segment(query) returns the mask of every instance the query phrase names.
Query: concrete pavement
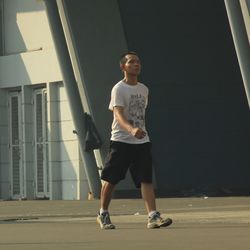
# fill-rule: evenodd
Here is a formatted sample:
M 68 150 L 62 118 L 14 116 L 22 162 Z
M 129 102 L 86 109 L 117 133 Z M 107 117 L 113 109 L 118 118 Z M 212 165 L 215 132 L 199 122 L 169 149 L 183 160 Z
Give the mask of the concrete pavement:
M 199 198 L 183 198 L 157 199 L 158 208 L 164 216 L 169 216 L 174 220 L 174 224 L 168 228 L 151 230 L 146 229 L 146 223 L 147 217 L 142 200 L 138 199 L 128 199 L 113 200 L 110 208 L 112 222 L 116 225 L 117 229 L 108 231 L 100 230 L 95 221 L 95 217 L 99 206 L 99 200 L 87 201 L 0 201 L 0 250 L 59 249 L 128 249 L 161 249 L 224 250 L 248 250 L 250 245 L 250 197 L 235 197 L 219 198 L 201 197 Z

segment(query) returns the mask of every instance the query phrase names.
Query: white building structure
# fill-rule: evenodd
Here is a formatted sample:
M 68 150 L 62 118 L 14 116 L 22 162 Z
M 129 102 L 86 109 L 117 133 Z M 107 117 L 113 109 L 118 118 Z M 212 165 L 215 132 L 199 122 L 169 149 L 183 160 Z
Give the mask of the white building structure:
M 88 192 L 88 187 L 85 174 L 82 170 L 77 138 L 73 131 L 74 127 L 66 93 L 62 81 L 62 77 L 46 13 L 44 2 L 36 0 L 1 0 L 1 4 L 2 40 L 0 63 L 0 199 L 35 199 L 39 198 L 54 199 L 85 199 Z
M 249 68 L 250 0 L 184 1 L 180 5 L 178 1 L 150 0 L 144 1 L 124 0 L 0 0 L 0 199 L 87 199 L 89 191 L 98 199 L 101 186 L 100 175 L 109 148 L 110 130 L 112 115 L 108 108 L 112 86 L 123 77 L 119 67 L 119 55 L 129 50 L 138 51 L 144 63 L 140 81 L 146 83 L 150 90 L 150 100 L 147 115 L 147 129 L 153 144 L 152 151 L 154 162 L 154 179 L 157 196 L 217 195 L 249 195 L 249 127 L 250 79 Z M 89 113 L 102 141 L 102 146 L 96 150 L 86 150 L 86 133 L 89 127 L 85 124 L 84 113 Z M 116 187 L 114 197 L 127 198 L 140 196 L 140 191 L 135 188 L 130 177 Z

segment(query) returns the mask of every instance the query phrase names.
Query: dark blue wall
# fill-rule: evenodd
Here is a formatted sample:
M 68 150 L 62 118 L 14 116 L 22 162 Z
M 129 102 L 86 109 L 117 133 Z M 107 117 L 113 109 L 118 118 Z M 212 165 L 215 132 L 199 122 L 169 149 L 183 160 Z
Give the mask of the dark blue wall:
M 137 51 L 142 59 L 143 67 L 141 79 L 150 89 L 150 104 L 147 117 L 149 130 L 153 144 L 154 162 L 159 195 L 165 196 L 172 195 L 237 195 L 250 194 L 250 114 L 232 39 L 223 0 L 215 1 L 209 1 L 193 0 L 189 1 L 133 0 L 118 0 L 119 6 L 129 50 Z

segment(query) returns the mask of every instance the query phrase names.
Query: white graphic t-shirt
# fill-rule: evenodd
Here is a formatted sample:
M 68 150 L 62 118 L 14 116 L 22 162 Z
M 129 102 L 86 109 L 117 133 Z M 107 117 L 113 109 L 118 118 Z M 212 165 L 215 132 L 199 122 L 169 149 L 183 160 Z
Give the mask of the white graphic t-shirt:
M 125 118 L 129 121 L 132 126 L 135 127 L 142 128 L 146 133 L 145 120 L 145 110 L 147 106 L 148 98 L 148 88 L 143 84 L 138 82 L 136 85 L 129 85 L 123 81 L 119 81 L 113 88 L 111 94 L 111 100 L 109 105 L 109 109 L 113 112 L 113 107 L 119 106 L 124 108 L 124 114 Z M 149 142 L 148 133 L 143 139 L 138 139 L 133 136 L 128 132 L 121 127 L 118 122 L 114 114 L 114 116 L 112 125 L 111 140 L 134 144 L 139 144 Z

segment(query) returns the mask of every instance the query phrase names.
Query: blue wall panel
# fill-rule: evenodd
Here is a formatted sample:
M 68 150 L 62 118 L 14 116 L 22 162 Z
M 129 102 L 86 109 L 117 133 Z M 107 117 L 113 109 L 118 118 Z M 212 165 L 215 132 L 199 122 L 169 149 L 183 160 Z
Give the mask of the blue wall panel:
M 203 1 L 197 0 L 187 1 L 119 0 L 119 5 L 129 50 L 138 51 L 143 63 L 141 79 L 150 89 L 150 100 L 147 121 L 153 145 L 154 162 L 159 194 L 164 196 L 169 195 L 199 195 L 204 194 L 217 195 L 250 194 L 250 158 L 249 154 L 250 142 L 250 115 L 229 26 L 223 1 Z

